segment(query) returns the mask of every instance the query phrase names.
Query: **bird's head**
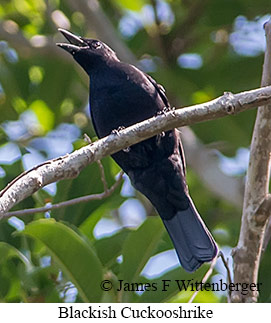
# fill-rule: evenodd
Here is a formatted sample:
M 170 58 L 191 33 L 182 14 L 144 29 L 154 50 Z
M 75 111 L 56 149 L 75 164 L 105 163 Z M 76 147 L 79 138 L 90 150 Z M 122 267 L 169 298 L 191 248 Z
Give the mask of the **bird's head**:
M 70 43 L 58 43 L 56 45 L 70 53 L 73 57 L 84 69 L 89 75 L 92 70 L 96 67 L 109 61 L 118 61 L 116 54 L 111 48 L 104 43 L 98 40 L 94 39 L 90 39 L 77 36 L 66 30 L 61 28 L 58 29 Z

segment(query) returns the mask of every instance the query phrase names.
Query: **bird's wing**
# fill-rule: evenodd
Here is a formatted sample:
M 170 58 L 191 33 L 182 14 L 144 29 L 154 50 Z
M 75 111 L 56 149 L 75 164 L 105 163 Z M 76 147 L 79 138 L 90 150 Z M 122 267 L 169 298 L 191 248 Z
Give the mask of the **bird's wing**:
M 147 74 L 145 74 L 150 81 L 155 87 L 159 94 L 165 105 L 165 107 L 170 108 L 170 104 L 167 98 L 166 93 L 166 92 L 163 86 L 157 83 L 152 77 Z M 183 172 L 185 176 L 186 174 L 186 164 L 184 154 L 183 146 L 181 140 L 180 132 L 177 130 L 175 130 L 176 136 L 177 136 L 179 153 L 181 158 L 183 168 Z
M 182 163 L 184 176 L 186 176 L 186 163 L 185 158 L 184 151 L 181 139 L 180 133 L 176 128 L 175 132 L 176 131 L 178 138 L 178 146 L 181 159 Z
M 149 75 L 145 73 L 144 73 L 148 79 L 154 86 L 158 93 L 164 103 L 166 108 L 170 108 L 170 104 L 167 98 L 166 93 L 166 92 L 163 86 L 159 84 Z
M 144 81 L 145 77 L 154 87 L 158 93 L 164 104 L 166 108 L 170 108 L 170 104 L 166 95 L 166 92 L 163 86 L 157 83 L 151 76 L 144 72 L 140 70 L 140 69 L 133 65 L 123 63 L 122 66 L 123 67 L 125 71 L 127 71 L 127 67 L 129 72 L 133 71 L 133 70 L 137 72 L 141 76 Z
M 166 93 L 166 92 L 163 86 L 157 83 L 152 77 L 145 73 L 145 74 L 149 80 L 154 86 L 158 92 L 165 105 L 165 107 L 169 108 L 170 106 L 170 104 L 167 98 Z M 178 142 L 179 155 L 180 154 L 183 170 L 184 175 L 186 175 L 186 164 L 184 154 L 183 146 L 181 140 L 180 132 L 177 130 L 175 130 L 175 132 Z
M 91 99 L 89 96 L 89 102 L 90 114 L 93 127 L 96 134 L 100 139 L 100 135 L 98 131 L 97 127 L 95 123 L 95 120 L 91 106 Z

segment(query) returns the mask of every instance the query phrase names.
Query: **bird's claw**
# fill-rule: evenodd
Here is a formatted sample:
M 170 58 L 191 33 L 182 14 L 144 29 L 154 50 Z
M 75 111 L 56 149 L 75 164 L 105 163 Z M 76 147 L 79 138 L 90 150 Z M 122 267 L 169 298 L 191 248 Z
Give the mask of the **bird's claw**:
M 124 126 L 120 126 L 116 129 L 113 129 L 111 132 L 111 134 L 115 135 L 119 135 L 119 131 L 120 131 L 126 128 Z
M 166 105 L 163 109 L 157 112 L 156 116 L 163 115 L 167 114 L 166 113 L 171 111 L 175 109 L 176 108 L 166 107 Z
M 125 148 L 122 150 L 122 151 L 126 153 L 130 152 L 131 150 L 131 148 L 129 147 Z

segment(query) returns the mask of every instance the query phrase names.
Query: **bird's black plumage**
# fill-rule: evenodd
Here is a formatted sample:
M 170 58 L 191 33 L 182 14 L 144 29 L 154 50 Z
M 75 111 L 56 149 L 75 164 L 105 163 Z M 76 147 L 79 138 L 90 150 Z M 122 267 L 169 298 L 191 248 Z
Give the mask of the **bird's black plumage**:
M 177 130 L 173 129 L 132 146 L 128 150 L 115 153 L 112 157 L 128 175 L 133 185 L 150 200 L 158 212 L 172 240 L 183 268 L 190 272 L 196 270 L 201 264 L 212 260 L 217 255 L 217 247 L 211 235 L 199 215 L 189 195 L 185 177 L 185 164 L 183 151 L 179 134 Z M 69 44 L 62 43 L 57 45 L 70 53 L 89 75 L 90 81 L 90 99 L 91 115 L 95 130 L 99 138 L 109 135 L 112 131 L 121 127 L 126 127 L 154 116 L 165 108 L 170 108 L 164 89 L 149 76 L 133 66 L 122 62 L 118 59 L 114 51 L 105 44 L 97 40 L 84 38 L 76 36 L 65 30 L 59 29 L 69 42 Z

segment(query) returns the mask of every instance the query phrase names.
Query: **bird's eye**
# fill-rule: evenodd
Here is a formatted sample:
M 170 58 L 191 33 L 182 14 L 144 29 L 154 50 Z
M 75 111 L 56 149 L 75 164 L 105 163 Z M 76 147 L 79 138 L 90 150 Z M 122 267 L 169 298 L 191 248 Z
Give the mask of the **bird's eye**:
M 102 46 L 101 42 L 97 41 L 93 42 L 92 43 L 92 47 L 93 49 L 97 49 L 101 47 Z

